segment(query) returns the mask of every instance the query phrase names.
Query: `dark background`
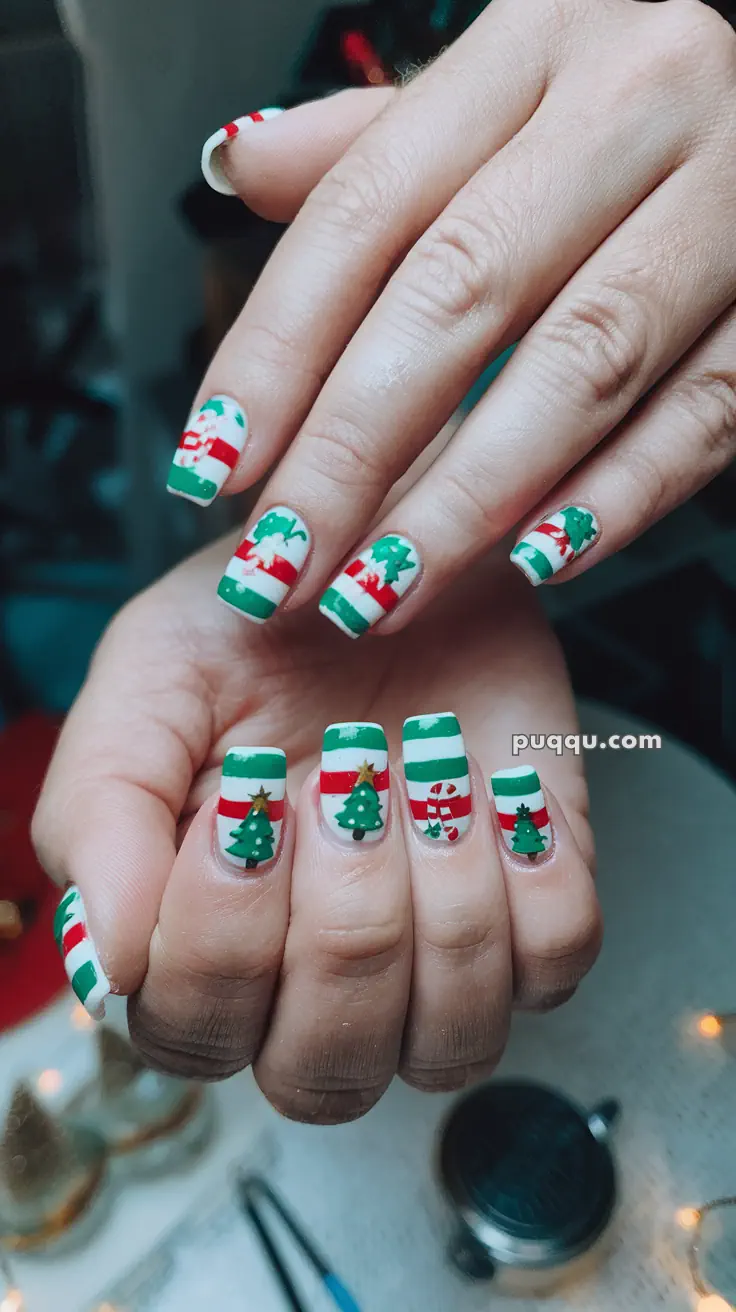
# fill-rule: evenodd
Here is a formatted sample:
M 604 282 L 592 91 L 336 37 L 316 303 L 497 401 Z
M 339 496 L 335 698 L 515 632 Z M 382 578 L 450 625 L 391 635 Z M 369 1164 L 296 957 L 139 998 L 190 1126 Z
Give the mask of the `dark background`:
M 191 257 L 188 271 L 198 308 L 165 359 L 142 370 L 118 325 L 126 319 L 107 280 L 109 252 L 125 240 L 125 214 L 112 213 L 98 182 L 115 161 L 95 167 L 96 109 L 116 88 L 95 81 L 95 48 L 72 25 L 71 41 L 51 0 L 0 0 L 0 130 L 6 164 L 0 184 L 0 621 L 0 723 L 34 707 L 61 713 L 74 697 L 98 633 L 126 597 L 243 510 L 220 506 L 207 520 L 162 492 L 165 470 L 202 367 L 251 286 L 280 231 L 208 190 L 198 178 L 198 139 L 167 206 Z M 566 649 L 577 691 L 630 710 L 690 743 L 730 773 L 736 773 L 736 491 L 732 470 L 622 554 L 570 585 L 542 590 Z M 318 9 L 298 37 L 285 25 L 272 39 L 286 46 L 286 80 L 280 74 L 266 103 L 289 105 L 343 86 L 390 78 L 435 55 L 484 6 L 450 0 L 396 0 Z M 179 111 L 163 91 L 157 125 L 165 143 Z M 171 278 L 161 282 L 174 301 L 181 282 L 172 260 Z M 158 195 L 153 188 L 130 199 L 137 208 Z M 251 107 L 247 87 L 230 117 Z M 715 6 L 732 20 L 736 4 Z M 229 115 L 214 113 L 210 130 Z M 63 6 L 67 22 L 76 5 Z

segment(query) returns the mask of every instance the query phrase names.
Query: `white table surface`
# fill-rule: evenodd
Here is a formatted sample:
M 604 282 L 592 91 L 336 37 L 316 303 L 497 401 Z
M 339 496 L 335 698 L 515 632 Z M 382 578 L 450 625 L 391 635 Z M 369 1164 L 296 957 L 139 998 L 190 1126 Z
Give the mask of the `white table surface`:
M 294 1204 L 368 1312 L 471 1312 L 508 1306 L 511 1312 L 581 1309 L 591 1312 L 680 1312 L 695 1306 L 684 1263 L 685 1237 L 673 1221 L 677 1208 L 736 1191 L 736 1059 L 698 1035 L 694 1023 L 701 1012 L 736 1010 L 733 938 L 736 919 L 736 790 L 712 766 L 677 744 L 665 741 L 661 750 L 588 752 L 593 815 L 599 849 L 599 881 L 607 932 L 602 958 L 571 1004 L 546 1017 L 518 1016 L 500 1073 L 531 1076 L 555 1084 L 586 1106 L 610 1094 L 620 1098 L 624 1111 L 616 1137 L 623 1198 L 612 1255 L 592 1282 L 562 1299 L 506 1301 L 491 1288 L 468 1285 L 444 1268 L 444 1230 L 429 1163 L 436 1127 L 450 1099 L 419 1094 L 396 1082 L 379 1106 L 360 1123 L 338 1128 L 304 1127 L 283 1122 L 268 1107 L 245 1074 L 215 1088 L 222 1127 L 208 1156 L 190 1174 L 128 1188 L 116 1197 L 110 1221 L 94 1242 L 76 1255 L 17 1263 L 29 1312 L 84 1312 L 186 1214 L 204 1203 L 222 1211 L 228 1166 L 245 1152 L 272 1153 L 271 1177 Z M 18 1074 L 51 1065 L 89 1061 L 89 1036 L 71 1031 L 68 1002 L 0 1041 L 0 1100 Z M 249 1240 L 212 1261 L 211 1299 L 220 1312 L 277 1312 L 281 1305 Z M 604 735 L 647 728 L 609 710 L 588 706 L 583 715 L 586 731 Z

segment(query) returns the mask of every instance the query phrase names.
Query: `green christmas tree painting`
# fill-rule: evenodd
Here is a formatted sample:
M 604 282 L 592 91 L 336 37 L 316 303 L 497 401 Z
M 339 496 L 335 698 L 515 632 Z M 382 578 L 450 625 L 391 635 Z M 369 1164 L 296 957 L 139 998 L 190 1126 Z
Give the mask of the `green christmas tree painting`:
M 389 535 L 379 540 L 371 549 L 371 559 L 377 563 L 383 563 L 385 567 L 384 575 L 385 583 L 391 585 L 397 581 L 401 571 L 413 568 L 410 556 L 410 547 L 399 539 Z
M 382 828 L 381 805 L 374 783 L 375 771 L 374 767 L 366 761 L 360 768 L 356 782 L 341 811 L 336 816 L 337 823 L 341 827 L 352 830 L 352 836 L 355 841 L 361 841 L 367 832 Z
M 306 542 L 306 533 L 301 529 L 295 529 L 296 523 L 296 518 L 290 518 L 286 515 L 271 510 L 260 519 L 253 530 L 253 539 L 258 545 L 264 538 L 275 536 L 280 534 L 286 543 L 293 538 L 303 538 Z
M 522 804 L 517 809 L 512 848 L 515 853 L 528 856 L 530 860 L 534 861 L 540 852 L 544 852 L 546 839 L 541 835 L 531 818 L 531 812 L 528 806 Z
M 270 794 L 266 792 L 262 786 L 258 793 L 251 797 L 252 805 L 247 815 L 236 829 L 229 834 L 235 841 L 232 846 L 226 849 L 229 854 L 246 861 L 246 869 L 253 869 L 260 862 L 273 858 L 273 831 L 269 817 L 268 805 Z
M 587 541 L 595 537 L 595 531 L 592 514 L 573 506 L 565 509 L 562 513 L 565 530 L 569 538 L 571 547 L 574 552 L 579 552 Z
M 440 838 L 442 834 L 442 829 L 440 821 L 429 822 L 427 827 L 424 831 L 425 835 L 431 838 L 436 839 Z

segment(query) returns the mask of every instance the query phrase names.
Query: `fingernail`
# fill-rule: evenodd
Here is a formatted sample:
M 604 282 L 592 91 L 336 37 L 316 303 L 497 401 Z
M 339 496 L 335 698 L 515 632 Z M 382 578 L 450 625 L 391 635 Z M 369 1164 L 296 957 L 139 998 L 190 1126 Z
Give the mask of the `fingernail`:
M 411 812 L 416 826 L 427 838 L 453 843 L 469 828 L 472 812 L 472 802 L 467 757 L 460 725 L 455 715 L 450 713 L 409 717 L 403 725 L 403 760 Z
M 104 1001 L 111 991 L 109 982 L 102 968 L 95 948 L 88 931 L 86 914 L 82 897 L 78 888 L 72 884 L 65 892 L 55 913 L 53 931 L 57 947 L 62 956 L 67 976 L 74 992 L 91 1016 L 101 1020 L 105 1014 Z
M 208 400 L 191 416 L 174 456 L 167 481 L 167 491 L 205 506 L 211 504 L 220 491 L 235 465 L 244 447 L 247 436 L 247 419 L 238 403 L 226 395 L 218 395 Z
M 333 582 L 321 598 L 319 608 L 322 613 L 352 638 L 357 638 L 385 615 L 390 613 L 416 579 L 420 571 L 421 561 L 416 548 L 406 539 L 397 535 L 386 535 L 375 542 L 351 562 Z
M 552 832 L 544 797 L 537 772 L 530 766 L 520 766 L 493 772 L 490 782 L 495 805 L 505 844 L 513 855 L 533 862 L 541 855 L 550 851 L 552 847 Z
M 223 166 L 221 147 L 236 137 L 244 130 L 278 116 L 284 112 L 282 108 L 266 108 L 236 119 L 220 128 L 207 139 L 202 149 L 201 166 L 203 176 L 211 188 L 223 195 L 232 196 L 237 194 L 228 179 Z
M 228 565 L 218 587 L 218 595 L 229 607 L 258 624 L 264 623 L 282 603 L 296 582 L 308 554 L 310 539 L 306 524 L 295 512 L 284 506 L 276 506 L 262 515 L 240 544 Z
M 323 817 L 330 828 L 344 842 L 376 841 L 382 837 L 388 816 L 389 786 L 388 754 L 385 734 L 380 724 L 363 722 L 331 724 L 324 733 L 320 781 L 320 800 Z
M 245 870 L 255 870 L 260 864 L 271 860 L 278 852 L 284 814 L 286 785 L 286 756 L 282 750 L 270 747 L 235 747 L 228 751 L 223 762 L 217 818 L 217 835 L 220 851 L 226 862 Z
M 570 506 L 553 514 L 527 533 L 513 549 L 510 557 L 511 561 L 521 569 L 534 586 L 538 586 L 586 551 L 599 536 L 600 526 L 594 514 L 582 507 Z

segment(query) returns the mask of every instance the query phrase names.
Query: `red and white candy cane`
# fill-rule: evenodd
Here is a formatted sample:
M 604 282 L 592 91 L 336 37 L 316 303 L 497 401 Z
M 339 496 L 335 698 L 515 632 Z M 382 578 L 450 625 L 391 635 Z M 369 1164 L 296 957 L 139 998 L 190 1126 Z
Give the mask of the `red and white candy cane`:
M 446 784 L 438 782 L 431 786 L 427 802 L 427 819 L 429 823 L 440 823 L 449 841 L 453 843 L 459 836 L 459 830 L 455 824 L 449 804 L 443 800 L 443 788 L 445 792 L 445 797 L 449 797 L 458 791 L 453 783 Z

